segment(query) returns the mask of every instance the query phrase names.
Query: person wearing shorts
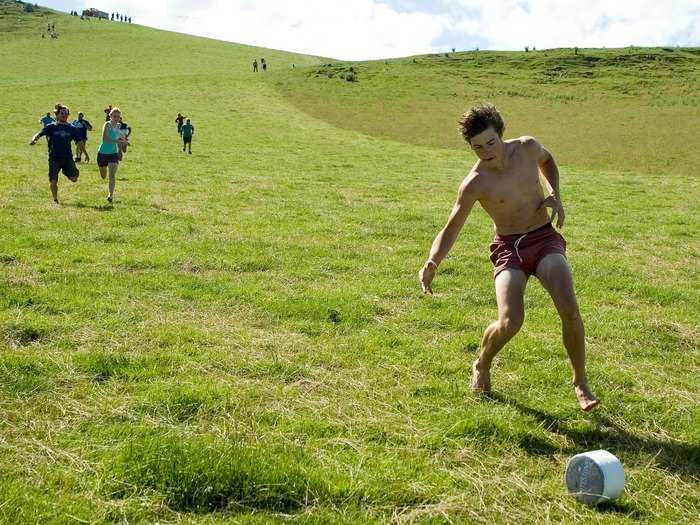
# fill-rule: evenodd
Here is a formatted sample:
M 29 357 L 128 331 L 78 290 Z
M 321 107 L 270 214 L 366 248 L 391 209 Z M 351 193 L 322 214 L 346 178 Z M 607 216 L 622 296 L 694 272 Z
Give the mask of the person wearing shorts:
M 540 227 L 524 234 L 496 235 L 490 246 L 490 258 L 494 266 L 494 279 L 502 271 L 510 268 L 521 271 L 527 276 L 536 275 L 537 266 L 544 257 L 550 254 L 560 254 L 565 257 L 566 251 L 566 242 L 562 235 L 549 222 Z
M 128 144 L 128 140 L 121 134 L 120 122 L 121 112 L 118 107 L 113 107 L 109 113 L 110 120 L 106 122 L 103 127 L 102 138 L 97 155 L 97 162 L 102 180 L 109 176 L 107 201 L 112 204 L 116 183 L 116 175 L 121 157 L 120 145 L 124 144 Z
M 175 120 L 175 121 L 177 125 L 177 130 L 178 134 L 179 134 L 183 133 L 181 132 L 184 121 L 186 117 L 182 115 L 179 111 Z
M 58 205 L 58 177 L 61 170 L 71 182 L 77 182 L 79 175 L 79 171 L 75 164 L 71 147 L 71 143 L 79 137 L 79 131 L 67 121 L 70 112 L 68 107 L 58 103 L 55 107 L 56 122 L 50 123 L 33 136 L 29 144 L 33 146 L 41 136 L 46 136 L 48 143 L 48 174 L 51 192 L 54 202 Z
M 534 274 L 550 295 L 561 318 L 564 344 L 572 367 L 574 392 L 581 410 L 589 411 L 601 403 L 588 386 L 585 362 L 585 333 L 574 289 L 571 269 L 565 256 L 567 244 L 551 223 L 555 216 L 557 229 L 563 227 L 564 211 L 559 190 L 559 171 L 552 155 L 533 137 L 526 136 L 503 141 L 504 120 L 493 105 L 475 106 L 463 115 L 459 123 L 460 133 L 479 159 L 461 185 L 457 198 L 447 223 L 434 240 L 429 256 L 418 275 L 424 293 L 432 293 L 432 281 L 439 265 L 448 254 L 477 200 L 493 221 L 497 233 L 490 247 L 490 256 L 493 263 L 498 319 L 485 329 L 478 359 L 473 363 L 471 388 L 477 393 L 491 392 L 491 368 L 494 357 L 519 330 L 524 320 L 524 292 L 529 277 Z M 546 183 L 547 197 L 543 192 L 541 175 Z
M 85 162 L 89 162 L 90 158 L 86 150 L 87 134 L 89 130 L 92 130 L 92 125 L 84 116 L 82 112 L 78 112 L 78 118 L 72 122 L 72 125 L 79 130 L 80 140 L 76 140 L 76 153 L 75 162 L 81 162 L 81 158 L 84 153 L 85 156 Z
M 190 154 L 192 154 L 191 147 L 192 140 L 194 132 L 194 127 L 191 123 L 191 119 L 187 119 L 186 124 L 183 126 L 181 131 L 183 139 L 183 152 L 188 148 Z

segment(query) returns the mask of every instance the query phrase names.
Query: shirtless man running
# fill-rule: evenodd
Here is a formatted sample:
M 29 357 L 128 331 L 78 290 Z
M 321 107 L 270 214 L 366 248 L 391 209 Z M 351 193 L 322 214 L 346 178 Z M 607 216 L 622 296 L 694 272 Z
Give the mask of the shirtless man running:
M 494 106 L 486 105 L 474 107 L 463 115 L 459 123 L 459 130 L 479 159 L 460 186 L 457 200 L 446 224 L 434 240 L 428 259 L 418 274 L 424 293 L 432 293 L 432 282 L 438 267 L 453 245 L 474 204 L 478 201 L 495 223 L 496 236 L 490 248 L 494 271 L 498 319 L 486 328 L 482 341 L 480 355 L 473 364 L 472 389 L 476 392 L 487 393 L 491 391 L 490 370 L 494 357 L 521 328 L 524 318 L 524 293 L 528 277 L 534 274 L 551 296 L 562 322 L 563 341 L 572 365 L 574 390 L 582 410 L 589 411 L 600 403 L 588 386 L 585 367 L 584 328 L 576 299 L 571 270 L 565 257 L 566 242 L 550 223 L 556 218 L 557 229 L 562 227 L 565 215 L 560 197 L 558 168 L 551 154 L 533 137 L 526 136 L 503 141 L 504 121 Z M 549 194 L 545 198 L 539 174 L 544 178 Z

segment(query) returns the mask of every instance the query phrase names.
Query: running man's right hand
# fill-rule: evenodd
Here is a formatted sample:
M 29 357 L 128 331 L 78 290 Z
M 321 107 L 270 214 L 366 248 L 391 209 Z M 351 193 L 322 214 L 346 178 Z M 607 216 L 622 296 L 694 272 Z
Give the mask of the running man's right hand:
M 436 265 L 426 262 L 425 264 L 418 273 L 418 277 L 424 294 L 428 293 L 433 294 L 432 285 L 431 286 L 432 281 L 436 274 Z

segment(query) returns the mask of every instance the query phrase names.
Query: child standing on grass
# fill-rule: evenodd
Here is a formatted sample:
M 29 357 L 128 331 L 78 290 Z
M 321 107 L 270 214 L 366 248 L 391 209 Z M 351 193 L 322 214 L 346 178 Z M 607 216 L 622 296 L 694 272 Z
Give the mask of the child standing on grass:
M 61 104 L 56 104 L 55 111 L 57 121 L 50 123 L 33 136 L 29 144 L 33 146 L 41 136 L 46 136 L 48 143 L 48 161 L 49 167 L 48 174 L 53 201 L 58 205 L 58 175 L 61 170 L 71 182 L 76 182 L 79 176 L 79 171 L 75 164 L 71 147 L 71 143 L 79 138 L 79 130 L 72 126 L 67 120 L 70 113 L 69 108 Z
M 120 121 L 121 113 L 118 107 L 113 107 L 109 114 L 110 120 L 103 125 L 102 141 L 99 147 L 97 157 L 97 162 L 102 180 L 109 176 L 107 201 L 112 204 L 116 181 L 116 175 L 122 154 L 120 148 L 121 144 L 128 144 L 128 139 L 123 136 L 121 132 Z

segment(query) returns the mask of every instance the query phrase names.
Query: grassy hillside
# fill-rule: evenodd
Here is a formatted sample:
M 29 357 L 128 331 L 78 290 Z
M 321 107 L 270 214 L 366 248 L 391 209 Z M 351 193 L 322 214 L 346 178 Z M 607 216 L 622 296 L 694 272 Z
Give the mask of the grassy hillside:
M 469 106 L 478 101 L 492 101 L 506 115 L 508 135 L 534 135 L 544 142 L 564 164 L 588 168 L 676 175 L 691 172 L 700 162 L 697 133 L 700 116 L 700 48 L 629 48 L 625 49 L 563 49 L 529 52 L 502 52 L 478 51 L 412 57 L 404 59 L 361 63 L 330 62 L 288 74 L 279 86 L 280 91 L 301 109 L 339 127 L 412 144 L 463 150 L 463 142 L 456 132 L 456 121 Z M 350 68 L 356 71 L 357 82 L 343 81 Z
M 694 523 L 700 507 L 700 433 L 697 386 L 700 290 L 698 286 L 698 177 L 690 168 L 677 177 L 621 169 L 617 163 L 563 163 L 562 186 L 568 217 L 565 229 L 587 331 L 591 383 L 605 403 L 599 412 L 585 416 L 576 409 L 554 307 L 535 281 L 528 288 L 526 325 L 500 357 L 493 372 L 497 395 L 487 400 L 469 393 L 469 374 L 483 329 L 496 313 L 487 245 L 493 232 L 483 211 L 475 211 L 435 283 L 435 296 L 422 296 L 415 277 L 472 161 L 462 149 L 381 132 L 376 90 L 388 115 L 414 98 L 416 110 L 400 118 L 404 126 L 439 126 L 419 109 L 425 95 L 419 68 L 409 61 L 360 64 L 358 83 L 313 76 L 330 61 L 108 22 L 86 21 L 44 11 L 26 14 L 6 0 L 0 2 L 0 58 L 2 62 L 0 113 L 5 128 L 0 159 L 0 512 L 0 523 L 535 523 Z M 99 135 L 92 132 L 88 144 L 94 163 L 83 165 L 79 182 L 59 181 L 61 206 L 52 205 L 47 182 L 45 145 L 27 146 L 40 116 L 60 100 L 100 124 L 103 106 L 117 104 L 134 130 L 131 150 L 119 170 L 115 204 L 109 206 L 93 159 Z M 581 506 L 565 493 L 562 477 L 567 458 L 576 452 L 605 447 L 624 461 L 628 489 L 618 502 L 598 510 Z M 173 119 L 178 110 L 192 117 L 196 130 L 192 156 L 183 155 Z M 401 95 L 380 87 L 394 67 L 410 73 Z M 514 131 L 522 125 L 519 97 L 502 96 Z M 441 78 L 442 58 L 420 57 L 423 74 Z M 267 57 L 272 70 L 254 75 L 248 67 L 253 57 Z M 562 121 L 544 120 L 536 130 L 558 138 Z M 48 19 L 56 23 L 59 39 L 40 38 Z M 439 117 L 453 134 L 456 104 Z M 632 97 L 624 117 L 632 123 L 637 115 Z M 657 158 L 640 146 L 631 157 Z M 590 147 L 595 136 L 576 128 Z M 336 116 L 324 113 L 331 102 L 339 108 Z M 353 96 L 375 106 L 354 105 Z

